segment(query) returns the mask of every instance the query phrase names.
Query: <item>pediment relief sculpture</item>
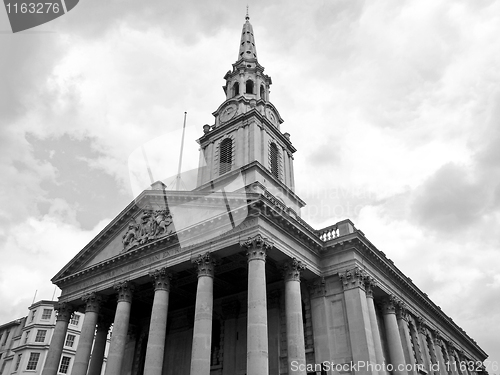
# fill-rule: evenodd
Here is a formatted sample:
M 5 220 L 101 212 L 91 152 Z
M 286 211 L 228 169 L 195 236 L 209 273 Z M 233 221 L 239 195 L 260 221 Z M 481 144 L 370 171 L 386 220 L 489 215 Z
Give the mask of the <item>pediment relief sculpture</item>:
M 150 206 L 146 206 L 139 217 L 138 221 L 135 219 L 131 219 L 129 223 L 126 231 L 122 238 L 122 242 L 124 247 L 123 251 L 127 251 L 157 239 L 173 234 L 175 231 L 173 224 L 172 216 L 168 209 L 160 210 L 153 210 Z

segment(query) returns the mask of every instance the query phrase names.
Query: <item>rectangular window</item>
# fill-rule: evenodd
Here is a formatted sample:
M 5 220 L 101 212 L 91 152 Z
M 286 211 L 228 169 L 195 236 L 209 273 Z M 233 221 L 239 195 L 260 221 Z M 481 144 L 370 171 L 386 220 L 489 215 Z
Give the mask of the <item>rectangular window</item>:
M 68 373 L 69 366 L 71 359 L 70 357 L 64 356 L 63 356 L 61 361 L 59 369 L 59 373 L 66 374 Z
M 22 354 L 19 354 L 17 358 L 16 364 L 15 367 L 14 372 L 17 372 L 19 368 L 21 362 L 22 356 Z
M 65 346 L 72 347 L 73 347 L 75 339 L 76 336 L 71 334 L 68 334 L 66 339 Z
M 29 322 L 33 322 L 35 318 L 36 314 L 36 311 L 38 310 L 33 310 L 32 312 L 31 321 Z
M 36 370 L 38 362 L 40 357 L 40 353 L 35 353 L 31 352 L 30 355 L 26 369 L 27 370 Z
M 10 330 L 9 330 L 5 332 L 5 335 L 4 340 L 2 344 L 3 347 L 7 342 L 8 338 L 10 334 Z
M 30 331 L 27 331 L 25 337 L 24 344 L 27 344 L 29 339 Z
M 46 335 L 47 331 L 45 330 L 38 330 L 35 338 L 35 342 L 44 342 L 45 340 Z
M 51 318 L 52 312 L 52 310 L 50 309 L 43 309 L 43 311 L 41 319 L 47 320 Z
M 73 325 L 77 326 L 79 323 L 80 316 L 76 314 L 73 314 L 72 318 L 71 316 L 70 324 Z

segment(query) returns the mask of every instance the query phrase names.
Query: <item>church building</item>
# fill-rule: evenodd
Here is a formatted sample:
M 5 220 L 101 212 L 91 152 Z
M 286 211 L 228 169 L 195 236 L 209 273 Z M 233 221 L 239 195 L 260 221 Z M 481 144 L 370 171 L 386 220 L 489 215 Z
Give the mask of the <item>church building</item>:
M 43 375 L 57 375 L 70 319 L 74 311 L 86 314 L 72 366 L 72 375 L 100 375 L 108 330 L 113 328 L 104 375 L 259 375 L 299 374 L 426 375 L 477 375 L 482 372 L 486 353 L 406 276 L 348 219 L 321 229 L 314 229 L 299 216 L 305 203 L 295 192 L 293 161 L 295 150 L 288 133 L 281 132 L 282 117 L 270 100 L 271 80 L 258 60 L 254 32 L 247 13 L 242 30 L 237 59 L 224 77 L 225 100 L 214 112 L 215 122 L 200 129 L 200 161 L 196 189 L 189 191 L 171 191 L 160 180 L 143 192 L 61 270 L 52 280 L 62 291 L 57 307 L 57 320 L 49 350 L 43 364 Z

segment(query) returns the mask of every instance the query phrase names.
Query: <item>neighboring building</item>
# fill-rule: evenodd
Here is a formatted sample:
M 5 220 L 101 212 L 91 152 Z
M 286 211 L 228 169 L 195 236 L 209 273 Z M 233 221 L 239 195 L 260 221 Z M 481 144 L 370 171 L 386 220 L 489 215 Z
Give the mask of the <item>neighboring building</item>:
M 294 192 L 293 147 L 289 134 L 280 131 L 283 119 L 270 101 L 269 88 L 272 82 L 258 61 L 253 31 L 248 15 L 242 31 L 237 60 L 225 76 L 225 100 L 214 113 L 215 123 L 204 127 L 199 139 L 201 154 L 197 188 L 192 191 L 167 191 L 161 182 L 155 183 L 127 207 L 52 279 L 62 290 L 58 308 L 58 318 L 43 375 L 55 375 L 67 350 L 63 345 L 71 313 L 75 310 L 86 313 L 71 375 L 99 374 L 105 334 L 98 330 L 94 338 L 99 316 L 114 322 L 105 375 L 158 375 L 183 374 L 200 375 L 333 374 L 332 363 L 336 374 L 405 375 L 476 375 L 482 371 L 482 361 L 487 357 L 480 347 L 437 306 L 347 219 L 316 231 L 300 217 L 300 210 L 305 204 Z
M 53 335 L 56 322 L 56 312 L 54 308 L 57 302 L 42 300 L 30 305 L 28 316 L 19 319 L 7 324 L 0 326 L 0 336 L 2 337 L 0 353 L 2 353 L 0 360 L 0 375 L 13 374 L 41 374 Z M 76 312 L 71 316 L 63 345 L 63 350 L 57 370 L 57 374 L 71 374 L 72 368 L 84 318 L 83 314 Z
M 9 371 L 12 360 L 12 349 L 15 344 L 17 338 L 21 335 L 22 329 L 25 323 L 26 318 L 24 317 L 2 325 L 0 325 L 0 375 L 11 373 Z

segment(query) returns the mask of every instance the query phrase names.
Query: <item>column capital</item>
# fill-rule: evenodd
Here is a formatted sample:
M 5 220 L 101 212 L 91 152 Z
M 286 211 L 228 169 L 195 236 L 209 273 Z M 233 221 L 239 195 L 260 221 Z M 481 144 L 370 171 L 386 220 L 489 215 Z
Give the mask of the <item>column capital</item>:
M 408 312 L 408 311 L 404 302 L 400 300 L 397 300 L 395 308 L 396 308 L 396 316 L 398 320 L 405 320 L 407 323 L 409 319 Z
M 454 343 L 452 341 L 448 341 L 447 343 L 447 347 L 448 351 L 452 352 L 452 353 L 456 352 L 456 348 Z
M 155 270 L 154 271 L 149 273 L 149 276 L 153 279 L 153 283 L 155 291 L 158 290 L 164 290 L 168 292 L 170 291 L 170 282 L 172 277 L 171 272 L 170 274 L 164 266 L 163 268 Z
M 56 321 L 62 321 L 69 322 L 70 319 L 74 311 L 74 307 L 70 304 L 65 302 L 61 302 L 56 305 L 55 309 L 57 313 Z
M 305 268 L 301 261 L 297 260 L 296 258 L 292 258 L 284 263 L 283 268 L 283 273 L 285 281 L 285 282 L 292 281 L 296 281 L 300 282 L 300 277 L 301 273 Z
M 310 296 L 311 299 L 315 298 L 324 297 L 326 296 L 326 283 L 325 278 L 321 277 L 314 280 L 308 284 Z
M 134 284 L 129 281 L 125 281 L 114 285 L 115 292 L 116 290 L 118 294 L 118 302 L 132 302 L 132 298 L 134 289 L 135 289 Z
M 466 359 L 466 355 L 464 350 L 460 349 L 457 354 L 458 354 L 460 360 Z
M 105 300 L 106 299 L 102 296 L 94 292 L 84 294 L 81 298 L 82 300 L 86 305 L 85 310 L 85 312 L 94 312 L 98 313 L 101 305 Z
M 364 289 L 364 281 L 365 273 L 358 267 L 354 267 L 353 269 L 344 271 L 344 272 L 338 274 L 342 282 L 343 287 L 344 291 L 355 288 L 359 288 Z
M 368 275 L 365 275 L 364 279 L 364 283 L 365 287 L 366 295 L 368 298 L 373 298 L 373 290 L 377 285 L 377 284 L 376 280 L 372 277 Z
M 422 334 L 426 335 L 426 330 L 425 326 L 426 324 L 425 319 L 421 316 L 417 316 L 415 319 L 416 324 L 418 332 Z
M 197 270 L 198 276 L 198 278 L 202 276 L 214 277 L 214 271 L 215 261 L 214 259 L 209 252 L 204 253 L 206 254 L 201 254 L 196 258 L 192 260 L 192 262 Z
M 384 300 L 383 305 L 383 314 L 395 314 L 396 312 L 396 307 L 399 301 L 394 295 L 390 295 Z
M 431 336 L 435 345 L 443 346 L 443 343 L 440 332 L 436 329 L 435 328 L 432 332 Z
M 273 243 L 266 238 L 262 237 L 259 233 L 253 237 L 249 237 L 246 241 L 242 241 L 239 245 L 247 250 L 246 256 L 247 254 L 248 261 L 255 260 L 261 260 L 266 261 L 267 252 L 273 247 Z

